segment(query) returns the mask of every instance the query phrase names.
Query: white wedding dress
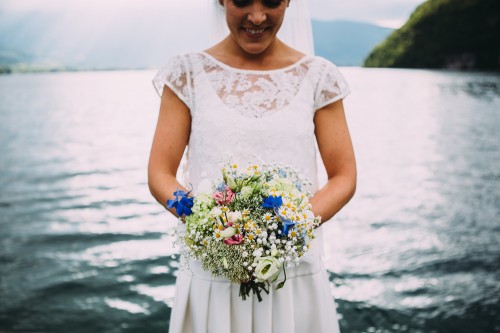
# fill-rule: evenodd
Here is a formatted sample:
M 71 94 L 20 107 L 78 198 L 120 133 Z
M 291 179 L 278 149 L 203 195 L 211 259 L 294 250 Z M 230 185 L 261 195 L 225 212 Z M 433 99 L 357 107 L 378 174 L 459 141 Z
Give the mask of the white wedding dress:
M 320 57 L 306 56 L 294 64 L 285 68 L 265 71 L 245 70 L 230 67 L 204 52 L 179 55 L 173 58 L 156 75 L 153 82 L 160 96 L 165 85 L 172 89 L 190 110 L 192 120 L 190 136 L 184 169 L 185 184 L 191 183 L 195 190 L 202 179 L 220 177 L 220 161 L 229 159 L 245 166 L 248 162 L 261 163 L 277 163 L 291 166 L 307 177 L 312 182 L 311 193 L 318 189 L 317 154 L 313 117 L 316 110 L 345 97 L 350 92 L 347 84 L 335 65 Z M 262 303 L 253 295 L 243 301 L 239 296 L 239 286 L 221 278 L 215 278 L 201 269 L 200 264 L 193 262 L 178 272 L 175 299 L 170 322 L 170 333 L 248 333 L 337 333 L 339 329 L 336 311 L 326 272 L 321 259 L 322 247 L 321 228 L 317 228 L 312 248 L 302 259 L 298 267 L 287 268 L 287 280 L 284 288 L 264 293 Z

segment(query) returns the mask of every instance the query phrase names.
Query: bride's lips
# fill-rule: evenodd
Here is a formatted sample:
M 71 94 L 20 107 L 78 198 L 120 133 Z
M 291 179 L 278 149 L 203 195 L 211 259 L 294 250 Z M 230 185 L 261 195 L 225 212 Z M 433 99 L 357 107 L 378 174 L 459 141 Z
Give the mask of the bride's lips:
M 264 35 L 264 33 L 269 29 L 267 28 L 248 28 L 242 27 L 243 31 L 245 32 L 248 37 L 253 38 L 258 38 Z

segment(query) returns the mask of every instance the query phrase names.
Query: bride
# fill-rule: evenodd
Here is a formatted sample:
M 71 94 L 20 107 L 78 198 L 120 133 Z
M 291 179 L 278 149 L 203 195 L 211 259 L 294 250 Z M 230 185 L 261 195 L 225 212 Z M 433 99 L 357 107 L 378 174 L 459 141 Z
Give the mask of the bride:
M 289 165 L 304 174 L 311 182 L 313 212 L 327 222 L 353 197 L 356 185 L 356 165 L 342 101 L 350 92 L 347 84 L 335 65 L 323 58 L 312 55 L 312 40 L 306 0 L 212 0 L 216 12 L 214 26 L 223 23 L 224 38 L 208 50 L 175 56 L 158 72 L 153 81 L 161 97 L 160 111 L 151 151 L 148 171 L 150 192 L 164 207 L 176 189 L 186 189 L 186 184 L 192 184 L 194 189 L 204 179 L 217 177 L 221 160 L 229 158 L 244 165 L 249 162 L 276 163 Z M 322 229 L 320 225 L 312 246 L 298 266 L 287 270 L 288 281 L 281 290 L 271 289 L 261 303 L 251 296 L 243 301 L 238 295 L 240 287 L 222 278 L 213 277 L 196 262 L 189 262 L 189 269 L 180 269 L 177 276 L 176 295 L 170 321 L 170 332 L 233 332 L 289 332 L 304 333 L 339 332 L 338 320 L 326 272 L 321 258 L 322 246 Z M 186 146 L 187 152 L 182 181 L 175 178 Z M 326 169 L 327 183 L 320 186 L 317 170 Z M 292 37 L 281 37 L 286 32 Z

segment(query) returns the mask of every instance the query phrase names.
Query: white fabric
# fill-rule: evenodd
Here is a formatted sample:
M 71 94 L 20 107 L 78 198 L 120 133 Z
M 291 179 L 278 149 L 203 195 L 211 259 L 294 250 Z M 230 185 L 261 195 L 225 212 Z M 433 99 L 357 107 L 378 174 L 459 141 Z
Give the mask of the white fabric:
M 308 2 L 307 0 L 291 0 L 289 6 L 286 11 L 285 18 L 281 27 L 278 33 L 278 38 L 286 44 L 295 49 L 307 55 L 314 55 L 313 35 Z M 210 26 L 209 30 L 211 45 L 216 44 L 229 35 L 229 29 L 227 28 L 224 8 L 220 4 L 218 0 L 208 0 L 210 3 Z
M 222 159 L 228 158 L 242 165 L 251 162 L 279 163 L 291 166 L 305 175 L 312 183 L 311 192 L 318 190 L 316 144 L 313 118 L 316 110 L 349 95 L 349 88 L 335 65 L 320 57 L 308 56 L 285 68 L 267 71 L 255 71 L 236 69 L 226 65 L 205 53 L 201 52 L 175 56 L 152 80 L 160 96 L 165 85 L 172 89 L 190 109 L 192 119 L 186 166 L 186 183 L 192 183 L 195 189 L 204 178 L 215 178 L 219 176 L 219 166 Z M 245 301 L 238 297 L 239 287 L 222 278 L 213 278 L 196 263 L 189 263 L 190 270 L 180 270 L 177 281 L 176 297 L 171 318 L 170 333 L 191 332 L 259 332 L 296 332 L 339 333 L 336 313 L 326 273 L 321 260 L 322 236 L 320 227 L 311 249 L 303 258 L 299 266 L 287 270 L 288 279 L 284 288 L 263 296 L 263 301 L 259 303 L 254 295 Z

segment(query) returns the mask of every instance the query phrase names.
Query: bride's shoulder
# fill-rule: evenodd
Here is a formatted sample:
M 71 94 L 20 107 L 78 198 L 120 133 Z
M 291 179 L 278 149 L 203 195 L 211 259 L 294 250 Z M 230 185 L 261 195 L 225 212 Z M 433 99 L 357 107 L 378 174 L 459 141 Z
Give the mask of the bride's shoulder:
M 186 53 L 179 53 L 169 57 L 160 68 L 156 76 L 169 77 L 186 77 L 186 79 L 195 75 L 199 71 L 200 65 L 198 65 L 202 63 L 202 55 L 198 52 L 190 52 Z
M 316 56 L 311 56 L 308 63 L 312 77 L 317 80 L 321 80 L 326 77 L 334 77 L 341 78 L 342 76 L 339 69 L 335 63 L 330 60 L 323 57 L 315 55 Z
M 334 102 L 345 97 L 350 94 L 350 89 L 346 80 L 336 64 L 329 60 L 320 56 L 314 56 L 313 60 L 314 64 L 313 75 L 312 75 L 315 88 L 315 109 L 319 109 L 326 105 Z

